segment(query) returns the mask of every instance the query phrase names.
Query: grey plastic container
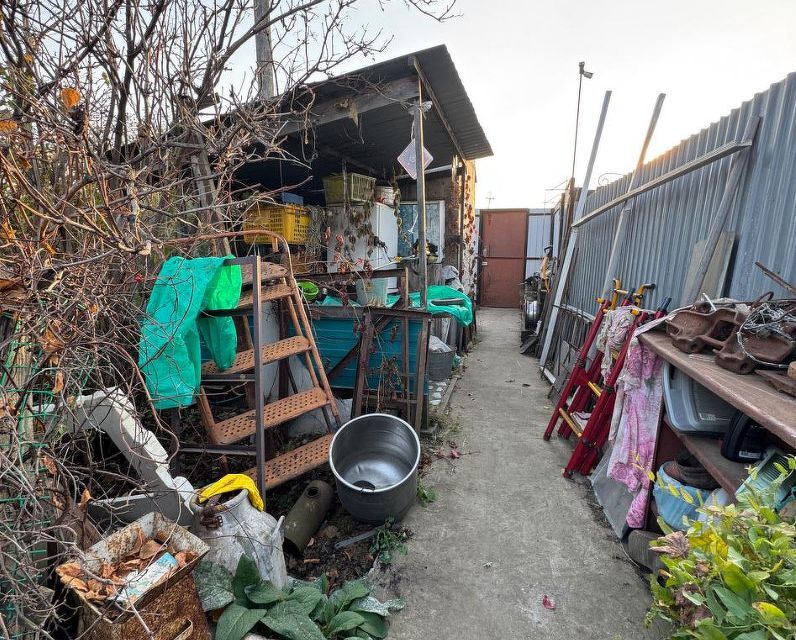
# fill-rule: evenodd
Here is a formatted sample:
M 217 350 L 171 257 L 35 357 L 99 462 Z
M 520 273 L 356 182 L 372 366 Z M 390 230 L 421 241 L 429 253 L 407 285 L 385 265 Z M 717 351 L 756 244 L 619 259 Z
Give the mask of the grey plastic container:
M 418 466 L 420 459 L 420 442 L 418 436 L 409 424 L 398 417 L 386 414 L 368 414 L 353 419 L 341 427 L 334 435 L 329 452 L 330 466 L 336 480 L 338 497 L 345 508 L 355 519 L 368 523 L 381 524 L 390 517 L 397 521 L 403 518 L 416 500 Z
M 438 352 L 429 351 L 427 357 L 427 370 L 429 378 L 433 381 L 443 381 L 450 377 L 456 352 L 451 349 L 450 351 Z
M 724 435 L 737 409 L 669 363 L 665 363 L 663 370 L 663 385 L 667 414 L 671 426 L 682 432 L 704 435 Z

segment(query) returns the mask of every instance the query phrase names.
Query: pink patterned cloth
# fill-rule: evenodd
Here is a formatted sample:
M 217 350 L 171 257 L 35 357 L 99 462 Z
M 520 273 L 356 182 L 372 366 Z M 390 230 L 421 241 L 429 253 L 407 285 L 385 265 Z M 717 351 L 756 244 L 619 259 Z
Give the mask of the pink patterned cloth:
M 662 402 L 663 387 L 662 382 L 662 360 L 638 340 L 638 335 L 660 324 L 661 320 L 648 323 L 636 331 L 633 338 L 617 383 L 617 393 L 609 439 L 613 445 L 607 471 L 608 477 L 627 486 L 631 493 L 636 493 L 626 517 L 627 524 L 632 528 L 643 528 L 650 487 L 650 481 L 648 473 L 652 469 Z

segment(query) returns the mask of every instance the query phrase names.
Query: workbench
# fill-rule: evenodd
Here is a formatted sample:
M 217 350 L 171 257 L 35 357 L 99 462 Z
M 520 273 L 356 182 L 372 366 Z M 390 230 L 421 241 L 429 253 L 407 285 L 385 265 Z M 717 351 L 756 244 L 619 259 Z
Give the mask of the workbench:
M 717 365 L 712 353 L 687 354 L 675 348 L 666 332 L 652 331 L 640 335 L 639 340 L 660 357 L 754 420 L 769 432 L 771 444 L 791 453 L 796 447 L 796 398 L 777 391 L 764 379 L 754 374 L 744 375 L 736 374 Z M 684 448 L 693 454 L 720 485 L 732 496 L 748 475 L 747 469 L 748 463 L 730 461 L 721 455 L 721 439 L 679 432 L 670 425 L 664 411 L 659 427 L 653 470 L 657 472 L 661 465 L 674 458 Z M 647 528 L 657 528 L 653 511 L 648 509 Z

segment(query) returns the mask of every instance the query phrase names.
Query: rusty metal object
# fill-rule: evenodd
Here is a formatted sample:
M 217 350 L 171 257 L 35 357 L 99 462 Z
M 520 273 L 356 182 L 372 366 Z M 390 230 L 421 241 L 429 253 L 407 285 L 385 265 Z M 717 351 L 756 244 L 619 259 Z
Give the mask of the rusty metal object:
M 705 312 L 690 310 L 684 310 L 677 313 L 672 319 L 667 322 L 667 334 L 671 337 L 673 346 L 686 353 L 697 353 L 708 347 L 720 350 L 746 316 L 743 312 L 733 307 L 721 307 L 713 311 Z
M 285 518 L 284 529 L 284 549 L 296 557 L 301 555 L 312 537 L 318 529 L 329 510 L 334 496 L 334 488 L 329 484 L 320 480 L 315 480 L 307 485 L 304 491 Z
M 139 617 L 127 617 L 122 621 L 111 621 L 99 615 L 94 607 L 83 606 L 81 612 L 82 637 L 86 640 L 162 640 L 210 640 L 211 636 L 206 617 L 201 605 L 192 574 L 188 573 L 180 580 L 161 593 L 146 605 L 138 609 Z M 141 620 L 153 635 L 149 635 Z
M 751 333 L 742 332 L 743 349 L 738 339 L 738 329 L 736 329 L 722 347 L 715 354 L 716 362 L 724 368 L 740 374 L 747 374 L 752 372 L 763 363 L 777 364 L 787 360 L 796 348 L 796 341 L 776 334 L 762 336 Z

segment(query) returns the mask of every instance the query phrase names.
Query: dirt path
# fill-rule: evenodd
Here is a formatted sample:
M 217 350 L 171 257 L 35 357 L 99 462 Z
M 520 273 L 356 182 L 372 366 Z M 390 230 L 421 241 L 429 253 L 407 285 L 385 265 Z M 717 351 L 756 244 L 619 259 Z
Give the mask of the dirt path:
M 546 399 L 547 385 L 540 380 L 535 361 L 517 353 L 519 322 L 516 310 L 486 309 L 479 311 L 480 343 L 467 359 L 467 369 L 453 397 L 451 407 L 462 428 L 450 436 L 465 455 L 455 461 L 437 460 L 422 482 L 437 491 L 438 500 L 425 508 L 415 507 L 405 521 L 414 532 L 407 555 L 396 560 L 385 580 L 408 601 L 406 609 L 395 617 L 389 636 L 393 640 L 577 639 L 638 640 L 661 638 L 662 633 L 645 629 L 642 622 L 649 600 L 648 587 L 624 554 L 611 530 L 599 521 L 587 484 L 562 479 L 561 472 L 572 446 L 564 441 L 543 442 L 541 435 L 553 408 Z M 555 604 L 555 611 L 542 606 L 545 594 Z

